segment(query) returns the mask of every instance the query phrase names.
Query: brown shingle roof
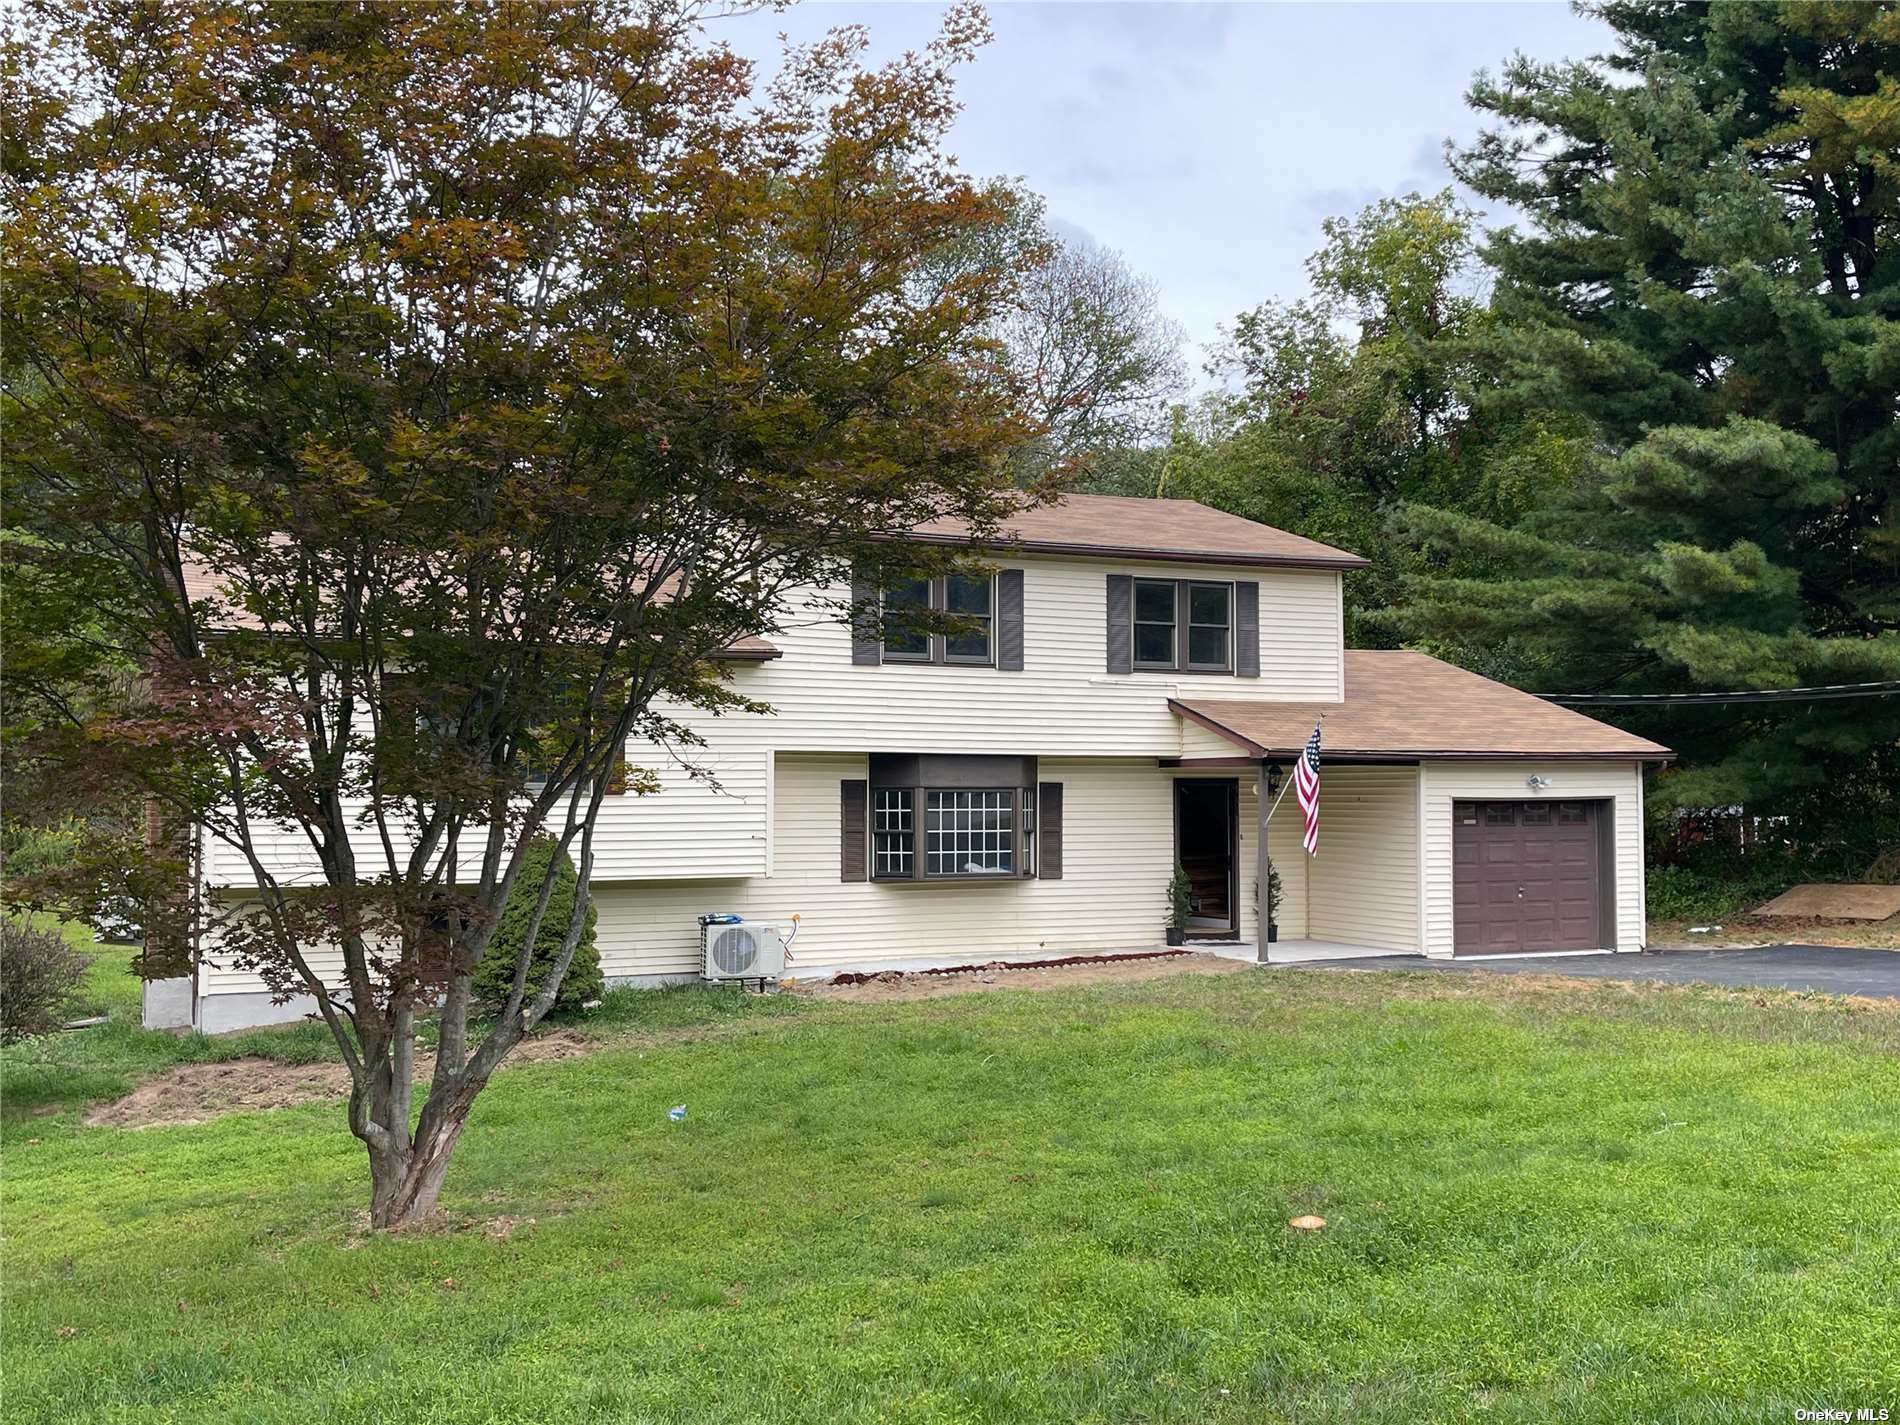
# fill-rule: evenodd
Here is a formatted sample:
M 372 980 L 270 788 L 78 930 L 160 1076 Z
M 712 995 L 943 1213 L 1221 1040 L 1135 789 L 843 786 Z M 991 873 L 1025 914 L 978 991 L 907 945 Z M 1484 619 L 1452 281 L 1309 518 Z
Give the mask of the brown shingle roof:
M 1171 709 L 1231 741 L 1249 756 L 1294 756 L 1303 747 L 1317 719 L 1322 719 L 1322 757 L 1629 759 L 1666 759 L 1672 755 L 1668 748 L 1420 653 L 1407 651 L 1350 650 L 1345 653 L 1345 700 L 1340 703 L 1242 701 L 1229 699 L 1170 699 Z
M 212 601 L 212 630 L 255 629 L 262 627 L 257 617 L 241 607 L 231 596 L 225 584 L 212 568 L 196 561 L 186 561 L 181 565 L 185 597 L 192 602 Z M 765 639 L 754 636 L 741 636 L 712 656 L 716 661 L 763 662 L 782 657 L 782 650 Z
M 1072 494 L 1053 504 L 1026 508 L 1004 525 L 1002 533 L 1027 552 L 1202 563 L 1356 569 L 1368 563 L 1360 556 L 1189 500 Z M 907 538 L 942 544 L 970 544 L 966 524 L 944 517 L 919 526 Z

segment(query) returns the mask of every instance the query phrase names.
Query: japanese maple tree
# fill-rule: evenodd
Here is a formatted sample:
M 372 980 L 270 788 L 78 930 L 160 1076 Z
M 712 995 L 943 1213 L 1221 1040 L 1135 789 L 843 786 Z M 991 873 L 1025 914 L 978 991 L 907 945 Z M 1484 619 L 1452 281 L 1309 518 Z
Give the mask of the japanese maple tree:
M 472 1103 L 501 1061 L 551 1008 L 588 907 L 596 822 L 608 797 L 646 789 L 661 748 L 691 749 L 679 709 L 745 710 L 711 656 L 739 637 L 771 633 L 797 591 L 929 555 L 877 537 L 946 513 L 988 532 L 1017 500 L 1000 456 L 1034 434 L 989 331 L 1025 265 L 931 260 L 1010 220 L 1006 191 L 967 182 L 941 150 L 956 107 L 951 73 L 986 37 L 980 11 L 956 7 L 929 48 L 874 68 L 852 28 L 788 53 L 771 83 L 715 41 L 691 4 L 174 5 L 51 0 L 13 11 L 5 38 L 6 716 L 11 770 L 42 789 L 97 778 L 150 804 L 149 857 L 177 871 L 197 834 L 236 850 L 257 888 L 219 942 L 283 996 L 312 997 L 353 1077 L 347 1122 L 368 1151 L 373 1222 L 400 1226 L 432 1211 Z M 535 837 L 558 841 L 579 872 L 561 959 L 530 995 L 526 948 L 500 1018 L 472 1025 L 470 977 Z M 413 1054 L 418 1015 L 439 1014 L 439 1052 L 418 1104 Z M 317 874 L 292 876 L 264 849 L 288 828 Z

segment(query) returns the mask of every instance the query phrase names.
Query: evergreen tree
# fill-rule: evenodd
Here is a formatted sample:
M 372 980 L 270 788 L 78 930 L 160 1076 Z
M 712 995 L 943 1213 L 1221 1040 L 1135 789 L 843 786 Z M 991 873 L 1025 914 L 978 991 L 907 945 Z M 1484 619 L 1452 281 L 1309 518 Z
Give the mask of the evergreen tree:
M 537 996 L 561 956 L 578 889 L 578 876 L 571 857 L 553 838 L 537 838 L 523 856 L 523 872 L 505 904 L 487 948 L 473 975 L 475 1000 L 488 1012 L 498 1012 L 509 1000 L 523 944 L 531 933 L 534 937 L 527 961 L 525 994 Z M 595 938 L 598 913 L 591 901 L 584 910 L 581 929 L 571 961 L 559 984 L 554 1009 L 568 1013 L 598 999 L 605 989 Z M 537 902 L 548 876 L 549 862 L 557 860 L 545 910 L 537 915 Z
M 1483 357 L 1496 384 L 1483 407 L 1488 421 L 1543 421 L 1580 470 L 1570 491 L 1513 521 L 1409 503 L 1400 525 L 1442 567 L 1412 584 L 1392 626 L 1416 641 L 1500 647 L 1532 688 L 1631 692 L 1774 688 L 1900 678 L 1900 12 L 1892 5 L 1669 4 L 1621 0 L 1591 7 L 1622 39 L 1620 54 L 1580 65 L 1513 61 L 1496 82 L 1480 77 L 1469 99 L 1502 122 L 1456 158 L 1458 174 L 1479 193 L 1529 214 L 1528 228 L 1497 233 L 1485 255 L 1498 276 Z M 1893 813 L 1900 699 L 1767 705 L 1659 716 L 1643 728 L 1678 747 L 1685 764 L 1660 790 L 1675 804 L 1749 803 L 1759 810 Z

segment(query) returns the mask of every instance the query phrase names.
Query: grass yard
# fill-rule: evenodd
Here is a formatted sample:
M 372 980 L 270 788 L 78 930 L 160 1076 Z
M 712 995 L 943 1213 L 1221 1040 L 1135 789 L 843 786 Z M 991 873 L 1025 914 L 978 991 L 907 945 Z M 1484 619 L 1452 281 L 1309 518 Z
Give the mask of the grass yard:
M 38 1112 L 5 1122 L 5 1416 L 12 1422 L 1122 1421 L 1784 1421 L 1799 1407 L 1900 1406 L 1900 1014 L 1817 998 L 1477 977 L 1277 972 L 886 1005 L 650 993 L 617 998 L 608 1047 L 587 1059 L 504 1071 L 481 1101 L 452 1174 L 442 1230 L 381 1239 L 360 1233 L 363 1164 L 334 1107 L 314 1106 L 141 1131 L 82 1128 L 42 1064 Z M 1325 1233 L 1288 1232 L 1300 1212 L 1325 1215 Z

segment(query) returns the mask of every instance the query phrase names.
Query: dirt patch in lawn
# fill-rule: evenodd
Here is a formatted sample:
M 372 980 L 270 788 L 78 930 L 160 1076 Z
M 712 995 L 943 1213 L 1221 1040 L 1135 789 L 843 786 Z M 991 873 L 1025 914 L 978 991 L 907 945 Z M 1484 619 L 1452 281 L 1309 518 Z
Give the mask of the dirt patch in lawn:
M 1826 918 L 1870 922 L 1888 921 L 1900 916 L 1900 885 L 1805 883 L 1795 886 L 1757 909 L 1753 914 L 1758 917 L 1791 918 Z
M 1873 922 L 1818 917 L 1759 916 L 1745 915 L 1722 918 L 1719 931 L 1689 935 L 1690 921 L 1651 921 L 1651 943 L 1654 948 L 1709 948 L 1713 946 L 1740 948 L 1780 944 L 1800 944 L 1900 950 L 1900 920 Z
M 884 972 L 857 983 L 839 984 L 828 982 L 796 986 L 794 992 L 828 1000 L 884 1002 L 921 1000 L 1006 989 L 1075 988 L 1141 981 L 1179 974 L 1221 975 L 1254 969 L 1252 963 L 1203 953 L 1128 959 L 1107 959 L 1065 965 L 1018 969 L 1000 962 L 959 971 L 922 973 Z
M 285 1065 L 251 1057 L 216 1063 L 177 1066 L 149 1079 L 123 1098 L 96 1108 L 84 1116 L 86 1125 L 128 1128 L 189 1125 L 207 1122 L 230 1113 L 277 1109 L 342 1099 L 350 1093 L 349 1073 L 342 1064 Z M 605 1047 L 603 1043 L 563 1029 L 532 1038 L 516 1048 L 502 1066 L 573 1059 Z M 417 1056 L 417 1078 L 425 1081 L 435 1065 L 433 1053 Z

